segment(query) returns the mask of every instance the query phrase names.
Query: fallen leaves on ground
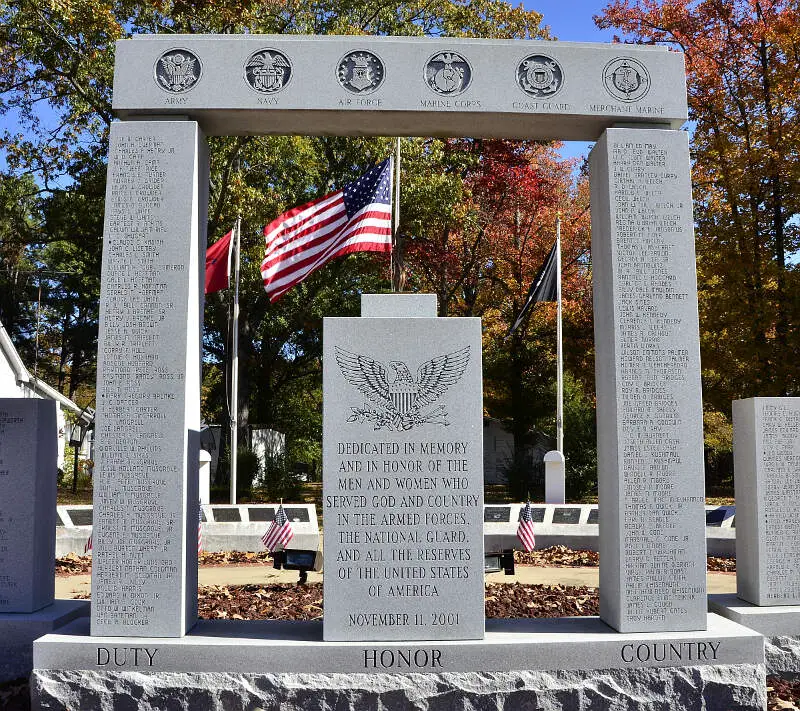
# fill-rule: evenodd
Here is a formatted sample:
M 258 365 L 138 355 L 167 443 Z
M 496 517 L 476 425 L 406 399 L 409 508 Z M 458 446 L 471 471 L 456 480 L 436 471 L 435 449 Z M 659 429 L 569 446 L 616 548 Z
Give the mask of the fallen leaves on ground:
M 238 551 L 208 552 L 199 552 L 198 559 L 199 565 L 204 566 L 245 565 L 273 565 L 271 553 L 267 551 L 252 552 Z
M 575 587 L 555 585 L 556 586 L 543 585 L 494 583 L 486 585 L 485 594 L 485 609 L 487 618 L 542 618 L 587 616 L 599 614 L 599 604 L 598 589 L 584 586 Z
M 210 586 L 201 588 L 199 594 L 199 616 L 204 619 L 291 620 L 314 620 L 322 618 L 322 584 L 314 583 L 303 585 L 277 583 L 260 585 L 226 586 Z M 599 609 L 598 593 L 597 588 L 497 583 L 486 585 L 486 614 L 487 618 L 544 617 L 564 617 L 596 615 Z
M 599 553 L 587 550 L 574 550 L 562 545 L 558 545 L 536 550 L 530 552 L 514 551 L 515 564 L 545 567 L 597 567 L 599 563 Z
M 707 570 L 711 572 L 736 572 L 736 559 L 733 557 L 723 557 L 707 556 Z
M 774 676 L 768 676 L 767 681 L 768 703 L 768 711 L 797 711 L 800 707 L 800 680 L 789 680 Z
M 58 577 L 87 574 L 91 573 L 91 556 L 79 556 L 73 553 L 69 553 L 64 557 L 56 559 L 55 566 L 55 575 Z

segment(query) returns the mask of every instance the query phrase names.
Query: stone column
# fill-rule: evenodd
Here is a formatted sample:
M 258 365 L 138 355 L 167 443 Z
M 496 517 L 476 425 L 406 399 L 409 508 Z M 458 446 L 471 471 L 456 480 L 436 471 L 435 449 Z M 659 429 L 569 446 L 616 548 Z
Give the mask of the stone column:
M 737 592 L 739 598 L 758 606 L 785 605 L 800 606 L 800 520 L 797 515 L 797 490 L 800 483 L 800 397 L 768 397 L 733 401 L 734 449 L 735 469 Z
M 324 550 L 325 565 L 323 634 L 326 641 L 483 639 L 484 633 L 484 598 L 481 331 L 478 318 L 437 318 L 434 295 L 363 295 L 361 318 L 324 318 L 323 480 Z
M 594 295 L 600 525 L 600 559 L 601 618 L 620 632 L 701 630 L 706 628 L 706 587 L 702 400 L 700 376 L 699 336 L 688 134 L 674 130 L 613 128 L 603 134 L 590 155 L 592 206 L 592 260 Z
M 52 604 L 54 600 L 54 570 L 57 478 L 57 439 L 56 406 L 54 401 L 38 399 L 4 399 L 0 400 L 0 613 L 30 613 Z
M 200 373 L 204 254 L 206 241 L 208 162 L 204 136 L 194 121 L 155 121 L 116 122 L 111 128 L 103 254 L 97 386 L 96 451 L 91 629 L 93 635 L 179 637 L 195 624 L 197 604 L 197 530 Z

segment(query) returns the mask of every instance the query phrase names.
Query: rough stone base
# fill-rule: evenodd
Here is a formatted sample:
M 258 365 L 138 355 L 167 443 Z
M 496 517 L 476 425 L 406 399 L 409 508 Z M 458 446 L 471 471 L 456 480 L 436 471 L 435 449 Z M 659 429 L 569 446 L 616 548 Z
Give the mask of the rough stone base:
M 763 711 L 766 707 L 765 668 L 761 665 L 736 665 L 585 671 L 524 671 L 489 673 L 401 674 L 289 674 L 264 675 L 112 672 L 36 670 L 31 679 L 33 708 L 51 711 L 90 709 L 97 711 L 254 711 L 258 709 L 288 711 L 364 711 L 372 708 L 387 711 L 452 711 L 463 709 L 474 711 L 631 711 Z
M 779 675 L 785 678 L 794 679 L 800 678 L 800 637 L 794 636 L 776 636 L 765 638 L 765 656 L 767 673 L 771 675 Z

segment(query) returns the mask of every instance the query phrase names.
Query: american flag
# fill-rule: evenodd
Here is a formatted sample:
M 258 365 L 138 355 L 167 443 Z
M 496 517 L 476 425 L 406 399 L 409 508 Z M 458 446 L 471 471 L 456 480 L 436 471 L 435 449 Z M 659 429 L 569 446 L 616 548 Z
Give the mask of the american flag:
M 84 555 L 88 554 L 89 552 L 93 550 L 93 532 L 92 532 L 89 537 L 85 545 L 84 550 Z
M 203 515 L 201 505 L 199 502 L 198 509 L 198 519 L 197 542 L 197 552 L 200 553 L 202 549 L 203 545 L 202 532 L 202 517 Z
M 274 519 L 266 530 L 262 537 L 262 541 L 269 552 L 273 551 L 278 544 L 285 547 L 292 538 L 294 534 L 290 523 L 281 504 L 278 509 Z
M 524 508 L 521 510 L 517 535 L 522 544 L 525 551 L 530 553 L 535 547 L 535 539 L 533 527 L 533 517 L 530 502 L 527 502 Z
M 358 251 L 390 252 L 392 248 L 392 158 L 389 158 L 340 190 L 290 210 L 277 218 L 264 228 L 266 249 L 261 271 L 265 289 L 271 302 L 275 302 L 288 290 L 333 258 Z

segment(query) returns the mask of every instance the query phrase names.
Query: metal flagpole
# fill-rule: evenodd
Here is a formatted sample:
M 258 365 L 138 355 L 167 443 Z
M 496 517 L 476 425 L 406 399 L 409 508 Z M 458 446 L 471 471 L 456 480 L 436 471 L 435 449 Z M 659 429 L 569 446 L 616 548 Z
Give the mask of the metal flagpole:
M 557 450 L 563 454 L 563 431 L 564 427 L 563 418 L 563 360 L 562 337 L 562 306 L 561 283 L 561 214 L 559 210 L 556 221 L 556 285 L 557 307 L 557 424 Z
M 394 199 L 393 222 L 393 240 L 391 258 L 391 266 L 392 292 L 400 291 L 400 262 L 396 260 L 395 252 L 399 258 L 399 241 L 400 197 L 400 154 L 401 138 L 397 136 L 396 143 L 394 174 Z M 395 272 L 397 272 L 397 276 L 395 279 Z
M 235 259 L 234 274 L 234 285 L 232 350 L 231 403 L 230 411 L 231 419 L 230 489 L 230 503 L 236 505 L 238 438 L 238 342 L 239 298 L 240 254 L 240 234 L 241 216 L 239 215 L 236 222 L 234 238 Z

